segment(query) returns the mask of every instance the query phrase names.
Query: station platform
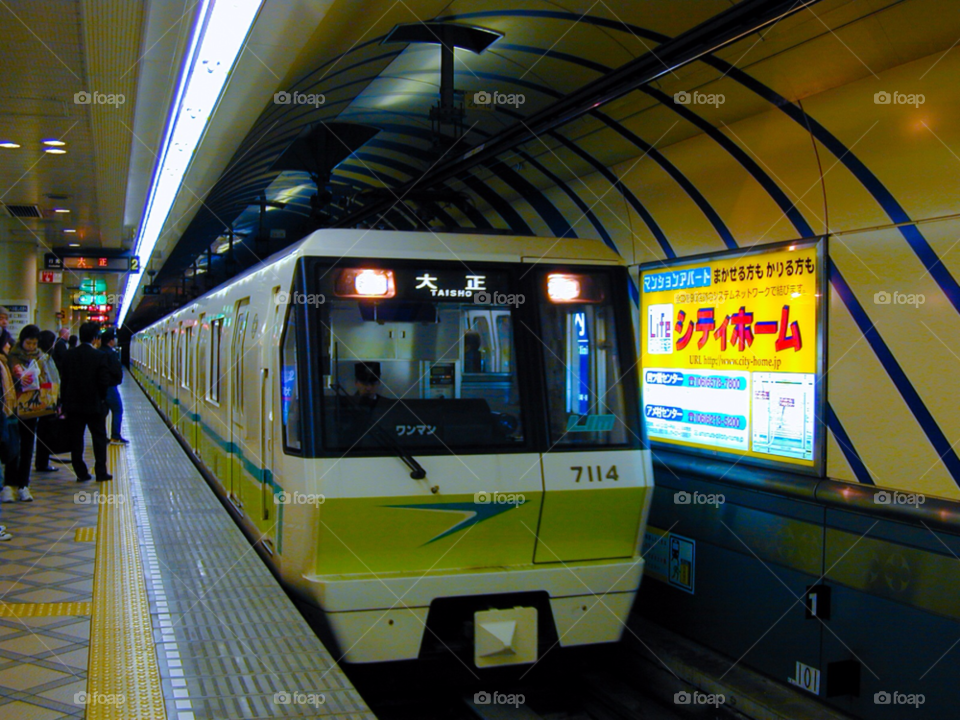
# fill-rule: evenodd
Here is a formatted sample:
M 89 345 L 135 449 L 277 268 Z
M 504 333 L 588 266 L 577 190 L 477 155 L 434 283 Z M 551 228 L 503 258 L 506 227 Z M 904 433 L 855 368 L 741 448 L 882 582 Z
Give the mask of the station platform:
M 0 505 L 0 520 L 15 537 L 0 546 L 0 720 L 111 719 L 229 720 L 235 718 L 321 717 L 364 720 L 376 718 L 242 534 L 133 379 L 127 375 L 121 388 L 127 446 L 109 446 L 109 466 L 113 481 L 77 483 L 69 464 L 60 464 L 58 473 L 33 473 L 30 485 L 36 501 Z

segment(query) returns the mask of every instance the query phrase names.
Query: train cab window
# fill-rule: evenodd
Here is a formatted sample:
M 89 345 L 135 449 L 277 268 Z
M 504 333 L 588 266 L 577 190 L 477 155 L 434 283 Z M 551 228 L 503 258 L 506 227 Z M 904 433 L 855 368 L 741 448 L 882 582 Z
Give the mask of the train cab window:
M 288 315 L 281 346 L 280 364 L 281 368 L 280 379 L 281 419 L 285 447 L 292 450 L 298 451 L 302 449 L 297 357 L 298 359 L 295 319 L 295 314 L 291 311 Z
M 323 397 L 321 416 L 322 443 L 327 451 L 392 452 L 398 448 L 435 453 L 526 448 L 524 415 L 514 357 L 512 305 L 505 303 L 510 290 L 508 274 L 500 271 L 483 273 L 450 267 L 391 270 L 382 299 L 370 300 L 343 288 L 343 274 L 374 271 L 330 269 L 320 283 L 327 300 L 319 308 Z M 490 294 L 485 303 L 476 302 L 468 287 L 471 282 L 504 291 Z M 370 279 L 367 286 L 376 290 L 376 279 Z
M 636 397 L 635 362 L 627 328 L 618 327 L 610 276 L 600 271 L 578 273 L 546 272 L 541 275 L 540 313 L 551 447 L 576 447 L 602 445 L 633 446 L 640 444 L 640 430 L 632 397 Z

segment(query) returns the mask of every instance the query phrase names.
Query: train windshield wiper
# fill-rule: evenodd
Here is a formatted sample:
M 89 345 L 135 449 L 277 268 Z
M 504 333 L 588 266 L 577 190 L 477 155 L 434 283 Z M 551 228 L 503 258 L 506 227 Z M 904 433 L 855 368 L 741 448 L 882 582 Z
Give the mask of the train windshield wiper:
M 380 444 L 391 448 L 396 454 L 411 470 L 410 477 L 416 480 L 426 479 L 427 475 L 425 470 L 412 455 L 405 450 L 398 442 L 387 434 L 379 424 L 375 422 L 371 428 L 371 433 L 376 437 Z M 353 408 L 358 410 L 363 409 L 355 396 L 350 395 L 342 385 L 336 382 L 333 386 L 338 395 L 346 398 Z

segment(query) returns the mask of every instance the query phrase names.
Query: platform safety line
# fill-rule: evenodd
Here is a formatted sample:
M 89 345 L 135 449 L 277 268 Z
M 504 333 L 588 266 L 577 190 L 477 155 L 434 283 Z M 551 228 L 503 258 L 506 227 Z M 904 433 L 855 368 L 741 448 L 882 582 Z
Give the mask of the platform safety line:
M 86 716 L 87 720 L 114 720 L 134 718 L 141 720 L 167 720 L 138 541 L 125 448 L 111 445 L 109 449 L 109 461 L 114 480 L 100 484 L 100 496 L 108 499 L 99 506 L 96 544 L 92 616 L 90 634 Z
M 96 527 L 80 527 L 75 530 L 74 542 L 94 542 L 96 539 Z

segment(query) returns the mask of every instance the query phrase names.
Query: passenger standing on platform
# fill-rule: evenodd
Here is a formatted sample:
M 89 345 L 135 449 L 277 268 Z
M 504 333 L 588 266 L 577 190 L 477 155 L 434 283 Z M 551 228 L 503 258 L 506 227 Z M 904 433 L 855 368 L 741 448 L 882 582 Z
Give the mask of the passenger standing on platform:
M 118 386 L 112 386 L 108 388 L 106 400 L 111 416 L 111 427 L 110 442 L 116 444 L 129 444 L 128 440 L 122 437 L 121 428 L 123 413 L 123 405 Z M 123 373 L 120 355 L 116 350 L 116 330 L 108 329 L 101 336 L 101 351 L 108 357 L 112 372 L 120 376 L 122 382 Z
M 8 463 L 5 469 L 4 487 L 0 494 L 0 502 L 7 503 L 17 500 L 31 502 L 33 498 L 28 486 L 30 481 L 30 466 L 33 459 L 37 418 L 19 418 L 19 459 L 15 465 Z M 15 383 L 20 383 L 30 363 L 39 360 L 41 354 L 38 345 L 40 330 L 36 325 L 26 325 L 21 329 L 18 341 L 8 355 L 8 364 Z
M 56 425 L 56 413 L 41 417 L 36 419 L 36 448 L 35 471 L 40 472 L 55 472 L 59 469 L 50 465 L 50 444 L 53 433 L 53 429 Z M 52 331 L 45 330 L 40 333 L 38 344 L 41 353 L 51 356 L 56 347 L 57 337 Z
M 9 312 L 7 308 L 0 306 L 0 344 L 1 346 L 5 337 L 12 347 L 15 343 L 14 339 L 8 330 Z
M 70 331 L 68 327 L 61 327 L 58 333 L 58 337 L 54 345 L 51 355 L 60 372 L 62 369 L 62 363 L 63 357 L 70 347 L 68 342 L 70 335 Z
M 16 404 L 16 392 L 14 382 L 7 363 L 7 355 L 12 347 L 8 336 L 0 336 L 0 481 L 3 481 L 4 473 L 3 465 L 9 462 L 16 466 L 19 455 L 19 437 L 18 422 L 14 412 Z M 13 536 L 7 532 L 5 526 L 0 525 L 0 541 L 10 540 Z
M 70 335 L 68 342 L 68 349 L 74 349 L 78 344 L 78 335 Z
M 98 339 L 100 328 L 97 323 L 89 322 L 81 325 L 79 332 L 80 345 L 65 354 L 61 390 L 62 405 L 67 417 L 67 425 L 71 443 L 71 454 L 73 466 L 78 482 L 84 482 L 92 479 L 83 458 L 85 429 L 89 428 L 93 443 L 96 481 L 112 480 L 106 468 L 107 438 L 105 423 L 107 410 L 106 399 L 108 388 L 119 384 L 123 378 L 111 369 L 108 357 L 94 347 L 94 342 Z

